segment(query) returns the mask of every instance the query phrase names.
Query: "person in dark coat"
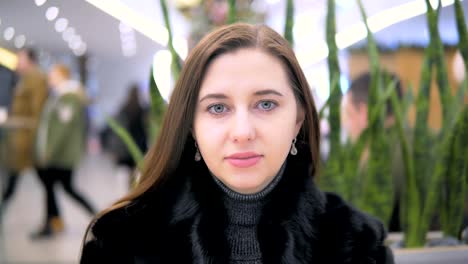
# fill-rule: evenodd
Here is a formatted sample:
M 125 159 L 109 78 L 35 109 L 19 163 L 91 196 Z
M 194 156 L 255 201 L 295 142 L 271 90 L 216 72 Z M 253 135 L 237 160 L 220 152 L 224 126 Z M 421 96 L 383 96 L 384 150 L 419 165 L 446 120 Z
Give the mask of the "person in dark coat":
M 8 134 L 6 141 L 8 147 L 7 168 L 6 187 L 2 194 L 2 200 L 0 204 L 0 211 L 4 211 L 6 206 L 12 197 L 16 189 L 19 175 L 23 170 L 34 167 L 34 142 L 40 115 L 48 95 L 47 80 L 46 75 L 41 71 L 35 50 L 30 48 L 25 48 L 17 52 L 18 61 L 16 70 L 19 76 L 19 79 L 14 90 L 8 118 L 11 122 L 14 121 L 18 123 Z
M 218 29 L 205 37 L 192 51 L 187 60 L 174 89 L 158 139 L 147 155 L 141 180 L 133 191 L 92 221 L 85 235 L 80 263 L 251 263 L 393 263 L 393 254 L 384 244 L 386 233 L 380 221 L 350 206 L 337 195 L 320 191 L 314 181 L 319 172 L 319 120 L 309 86 L 290 45 L 283 37 L 268 27 L 243 24 L 232 24 Z

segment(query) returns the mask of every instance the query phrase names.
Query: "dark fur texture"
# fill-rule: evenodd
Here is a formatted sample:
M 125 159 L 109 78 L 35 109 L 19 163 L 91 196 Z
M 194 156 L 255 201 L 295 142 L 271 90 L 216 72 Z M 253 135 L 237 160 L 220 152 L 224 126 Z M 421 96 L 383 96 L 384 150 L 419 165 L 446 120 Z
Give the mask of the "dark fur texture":
M 229 250 L 225 241 L 224 234 L 226 216 L 221 197 L 222 193 L 209 174 L 205 164 L 201 162 L 188 169 L 182 169 L 159 190 L 150 192 L 142 198 L 123 208 L 115 210 L 103 216 L 94 223 L 83 249 L 81 263 L 228 263 Z M 383 227 L 379 221 L 356 210 L 345 203 L 336 195 L 323 193 L 317 189 L 310 175 L 308 165 L 298 156 L 290 156 L 282 179 L 270 194 L 258 228 L 259 241 L 263 255 L 263 263 L 393 263 L 392 253 L 382 244 L 386 234 Z

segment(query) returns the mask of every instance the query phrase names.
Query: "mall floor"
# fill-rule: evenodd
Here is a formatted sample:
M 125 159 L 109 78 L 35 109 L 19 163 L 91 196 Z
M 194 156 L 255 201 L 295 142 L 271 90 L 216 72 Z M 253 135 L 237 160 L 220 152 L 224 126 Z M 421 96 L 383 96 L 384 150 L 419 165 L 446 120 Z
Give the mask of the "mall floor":
M 0 264 L 31 264 L 35 263 L 48 264 L 67 264 L 78 263 L 81 243 L 87 225 L 92 218 L 69 197 L 63 192 L 61 188 L 57 188 L 59 205 L 62 211 L 66 227 L 64 232 L 50 239 L 33 241 L 29 238 L 30 233 L 38 229 L 45 211 L 43 200 L 44 194 L 35 175 L 32 171 L 26 171 L 18 183 L 18 188 L 0 223 Z M 91 203 L 99 209 L 104 209 L 127 191 L 127 175 L 125 170 L 116 166 L 108 155 L 100 154 L 90 154 L 83 161 L 76 174 L 74 182 L 79 190 L 89 199 Z M 463 247 L 455 250 L 446 251 L 442 249 L 435 252 L 424 250 L 396 252 L 396 263 L 400 264 L 461 263 L 467 263 L 468 255 L 468 247 Z
M 26 171 L 21 176 L 15 193 L 3 216 L 1 224 L 0 243 L 0 264 L 22 264 L 30 263 L 59 264 L 78 263 L 81 243 L 85 230 L 92 217 L 57 186 L 58 202 L 61 209 L 65 224 L 65 231 L 52 238 L 34 241 L 30 239 L 30 234 L 38 229 L 45 213 L 44 194 L 37 177 L 32 171 Z M 127 180 L 125 170 L 116 166 L 108 156 L 101 154 L 94 154 L 86 157 L 77 171 L 74 181 L 76 188 L 96 207 L 100 210 L 105 208 L 125 193 L 127 186 Z

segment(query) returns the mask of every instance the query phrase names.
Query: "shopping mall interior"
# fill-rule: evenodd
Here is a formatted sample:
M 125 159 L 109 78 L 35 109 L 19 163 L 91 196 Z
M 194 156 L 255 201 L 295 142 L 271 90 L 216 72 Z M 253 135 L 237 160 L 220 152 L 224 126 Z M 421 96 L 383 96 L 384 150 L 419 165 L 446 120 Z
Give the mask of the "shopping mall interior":
M 10 74 L 0 78 L 0 116 L 0 208 L 0 263 L 41 263 L 58 264 L 79 263 L 86 228 L 97 213 L 111 206 L 137 184 L 139 172 L 134 158 L 112 126 L 112 119 L 124 126 L 129 111 L 137 107 L 139 121 L 143 129 L 134 139 L 144 153 L 155 144 L 152 127 L 154 122 L 151 88 L 155 83 L 164 106 L 168 103 L 175 83 L 174 58 L 178 58 L 182 65 L 192 49 L 204 35 L 216 28 L 228 23 L 232 2 L 237 2 L 235 20 L 255 24 L 265 24 L 283 36 L 288 15 L 286 5 L 293 2 L 292 25 L 293 49 L 309 84 L 317 109 L 332 107 L 332 86 L 339 84 L 341 94 L 345 95 L 355 79 L 370 70 L 369 51 L 370 46 L 358 3 L 362 2 L 368 17 L 368 24 L 374 38 L 382 68 L 396 75 L 401 81 L 404 100 L 415 100 L 422 83 L 423 60 L 430 43 L 435 43 L 434 34 L 428 25 L 426 2 L 436 6 L 438 30 L 446 83 L 454 95 L 466 85 L 466 71 L 462 47 L 468 52 L 458 29 L 454 0 L 431 1 L 417 0 L 335 0 L 241 0 L 237 1 L 219 0 L 22 0 L 0 0 L 0 70 L 11 73 L 12 84 L 8 83 Z M 68 183 L 55 184 L 56 201 L 59 211 L 58 222 L 45 223 L 48 204 L 42 178 L 35 162 L 17 169 L 14 176 L 10 173 L 12 151 L 9 139 L 18 135 L 15 124 L 14 103 L 22 77 L 16 67 L 22 63 L 20 53 L 25 50 L 32 51 L 38 68 L 48 81 L 47 88 L 52 86 L 52 74 L 58 65 L 65 69 L 70 79 L 80 83 L 86 98 L 84 134 L 86 139 L 80 144 L 85 153 L 73 167 Z M 448 246 L 429 248 L 405 249 L 398 245 L 404 235 L 402 228 L 391 229 L 387 244 L 394 252 L 396 263 L 464 263 L 468 257 L 468 188 L 463 188 L 459 227 L 466 232 L 455 240 L 455 247 Z M 446 124 L 444 98 L 439 91 L 440 82 L 434 77 L 428 99 L 427 129 L 434 132 L 445 131 Z M 326 23 L 328 2 L 335 2 L 337 59 L 340 67 L 339 79 L 332 80 L 328 60 L 332 50 L 329 45 Z M 334 112 L 330 108 L 320 114 L 321 152 L 324 160 L 334 157 L 333 135 L 337 126 L 325 119 Z M 435 221 L 427 237 L 434 240 L 445 238 L 444 221 Z M 416 108 L 408 107 L 403 114 L 408 127 L 417 127 L 418 118 Z M 346 143 L 351 137 L 346 133 L 348 113 L 341 112 L 341 129 L 337 137 Z M 459 109 L 468 107 L 468 92 L 462 93 Z M 74 135 L 70 132 L 67 139 L 60 143 L 65 150 Z M 460 1 L 462 12 L 468 13 L 468 1 Z M 461 19 L 468 23 L 468 14 Z M 33 140 L 32 149 L 39 144 Z M 466 157 L 464 170 L 468 172 Z M 67 118 L 66 110 L 61 117 Z

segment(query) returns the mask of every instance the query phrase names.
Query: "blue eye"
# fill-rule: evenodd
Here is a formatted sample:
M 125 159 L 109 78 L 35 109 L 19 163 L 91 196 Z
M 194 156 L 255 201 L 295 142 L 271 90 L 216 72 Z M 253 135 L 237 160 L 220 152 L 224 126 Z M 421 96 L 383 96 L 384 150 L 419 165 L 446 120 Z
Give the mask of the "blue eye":
M 216 105 L 212 105 L 208 107 L 208 111 L 211 113 L 216 114 L 221 114 L 227 111 L 226 107 L 224 106 L 226 105 L 220 104 L 214 104 Z
M 275 103 L 271 101 L 261 101 L 257 106 L 262 110 L 269 111 L 273 109 L 277 106 L 276 103 Z

